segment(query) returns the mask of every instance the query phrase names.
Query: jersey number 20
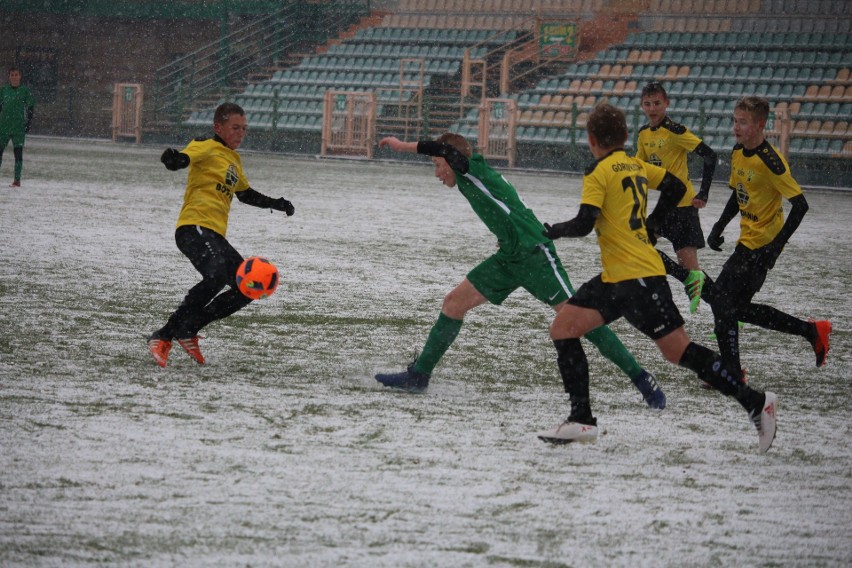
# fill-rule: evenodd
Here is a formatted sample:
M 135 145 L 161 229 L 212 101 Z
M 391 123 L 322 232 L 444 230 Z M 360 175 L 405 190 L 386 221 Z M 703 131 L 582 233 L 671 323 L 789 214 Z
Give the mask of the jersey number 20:
M 647 198 L 647 179 L 641 176 L 634 177 L 623 177 L 622 182 L 623 190 L 631 192 L 633 203 L 629 223 L 630 230 L 640 230 L 645 224 L 645 217 Z

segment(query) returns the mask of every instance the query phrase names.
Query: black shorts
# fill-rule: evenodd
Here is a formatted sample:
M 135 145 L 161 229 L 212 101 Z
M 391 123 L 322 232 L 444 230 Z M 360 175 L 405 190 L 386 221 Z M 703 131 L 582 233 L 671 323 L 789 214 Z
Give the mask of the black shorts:
M 616 283 L 604 283 L 599 275 L 581 286 L 575 295 L 568 300 L 570 304 L 599 311 L 607 325 L 623 316 L 637 329 L 652 339 L 656 340 L 683 326 L 684 322 L 673 300 L 666 276 L 659 276 L 628 280 Z
M 686 207 L 677 207 L 664 217 L 657 230 L 660 235 L 671 242 L 675 251 L 688 247 L 699 249 L 705 247 L 705 241 L 700 222 L 698 210 L 692 206 Z
M 195 225 L 185 225 L 177 228 L 175 234 L 176 245 L 179 249 L 191 262 L 205 280 L 211 280 L 217 282 L 222 288 L 226 285 L 236 288 L 236 271 L 244 259 L 223 236 L 210 229 Z
M 768 271 L 759 260 L 761 255 L 760 249 L 754 251 L 738 243 L 733 253 L 725 263 L 720 273 L 713 284 L 713 293 L 714 303 L 721 303 L 742 308 L 750 304 L 754 296 L 759 292 L 765 281 Z

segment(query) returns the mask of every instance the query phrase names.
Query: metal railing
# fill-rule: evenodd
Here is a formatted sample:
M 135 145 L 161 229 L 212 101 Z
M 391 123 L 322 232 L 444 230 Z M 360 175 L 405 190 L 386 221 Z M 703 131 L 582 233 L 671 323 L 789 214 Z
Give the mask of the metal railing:
M 260 16 L 238 30 L 221 35 L 217 40 L 190 53 L 157 70 L 150 108 L 148 110 L 149 120 L 158 123 L 178 124 L 200 101 L 227 96 L 237 89 L 241 89 L 252 74 L 260 74 L 281 65 L 284 58 L 308 45 L 320 44 L 346 26 L 369 13 L 369 1 L 338 0 L 333 2 L 310 3 L 287 0 L 271 13 Z

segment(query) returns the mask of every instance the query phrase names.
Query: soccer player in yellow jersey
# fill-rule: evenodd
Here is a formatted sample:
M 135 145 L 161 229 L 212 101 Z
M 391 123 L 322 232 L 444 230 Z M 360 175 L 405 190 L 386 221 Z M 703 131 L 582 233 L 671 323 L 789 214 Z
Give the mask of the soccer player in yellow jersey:
M 592 413 L 589 394 L 589 368 L 580 338 L 591 330 L 623 317 L 641 332 L 653 339 L 667 360 L 691 370 L 725 395 L 732 396 L 746 409 L 759 434 L 759 451 L 766 452 L 774 439 L 776 395 L 756 390 L 742 381 L 739 370 L 726 366 L 718 354 L 691 341 L 683 327 L 683 320 L 672 298 L 663 263 L 649 239 L 649 235 L 684 195 L 684 183 L 662 168 L 627 155 L 622 147 L 628 135 L 624 112 L 610 105 L 602 104 L 594 109 L 587 121 L 588 144 L 596 160 L 585 172 L 579 213 L 573 220 L 546 227 L 546 235 L 552 238 L 585 236 L 595 229 L 600 249 L 603 273 L 584 284 L 555 317 L 549 332 L 558 352 L 557 363 L 570 397 L 571 410 L 568 419 L 553 429 L 537 433 L 540 439 L 551 443 L 588 442 L 597 439 L 597 422 Z M 651 187 L 660 190 L 661 195 L 653 212 L 646 216 L 648 191 Z
M 251 300 L 242 294 L 236 286 L 236 271 L 244 259 L 225 238 L 230 207 L 233 195 L 246 204 L 285 212 L 288 217 L 294 214 L 294 207 L 288 200 L 271 198 L 252 189 L 243 170 L 240 156 L 237 152 L 246 134 L 246 119 L 244 109 L 233 103 L 223 103 L 214 111 L 213 138 L 196 138 L 180 151 L 170 147 L 163 152 L 161 160 L 167 169 L 174 171 L 189 167 L 183 206 L 179 215 L 175 237 L 178 248 L 201 274 L 202 280 L 189 290 L 182 302 L 163 327 L 153 333 L 148 340 L 149 349 L 156 363 L 165 368 L 173 339 L 200 365 L 205 361 L 198 344 L 198 331 L 211 322 L 228 316 L 249 304 Z M 219 294 L 226 286 L 231 288 Z
M 717 154 L 686 127 L 672 120 L 666 113 L 670 102 L 662 83 L 654 81 L 644 87 L 641 94 L 641 108 L 649 122 L 641 128 L 638 135 L 636 156 L 645 161 L 664 168 L 683 182 L 686 187 L 686 192 L 681 200 L 662 221 L 658 229 L 660 235 L 670 240 L 676 253 L 679 264 L 691 272 L 685 283 L 685 288 L 690 300 L 690 312 L 694 313 L 699 305 L 704 276 L 699 266 L 697 250 L 706 245 L 697 210 L 706 206 L 717 160 Z M 687 158 L 689 153 L 695 153 L 703 159 L 703 171 L 700 191 L 696 194 L 689 177 Z
M 735 106 L 733 127 L 736 141 L 731 160 L 731 174 L 729 184 L 732 191 L 729 201 L 707 239 L 710 248 L 719 252 L 724 241 L 722 234 L 729 222 L 740 213 L 740 235 L 733 253 L 726 262 L 715 282 L 708 280 L 703 297 L 713 308 L 716 335 L 722 357 L 728 367 L 740 369 L 738 320 L 805 338 L 815 351 L 817 367 L 824 365 L 829 349 L 829 340 L 832 327 L 830 321 L 805 321 L 766 305 L 752 303 L 752 299 L 761 287 L 784 247 L 799 225 L 808 209 L 808 204 L 785 159 L 765 138 L 764 130 L 769 111 L 769 103 L 765 98 L 748 96 L 739 100 Z M 791 209 L 785 221 L 781 198 L 789 201 Z

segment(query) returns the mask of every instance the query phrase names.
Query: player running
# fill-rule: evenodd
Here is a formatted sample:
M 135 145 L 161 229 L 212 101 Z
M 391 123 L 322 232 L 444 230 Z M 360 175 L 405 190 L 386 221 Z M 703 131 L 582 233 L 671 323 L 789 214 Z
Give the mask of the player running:
M 698 210 L 706 206 L 717 160 L 717 154 L 686 127 L 673 121 L 666 113 L 670 103 L 665 88 L 656 80 L 644 86 L 641 95 L 641 108 L 649 122 L 639 129 L 636 156 L 645 161 L 664 168 L 684 183 L 686 190 L 683 198 L 660 223 L 657 228 L 659 235 L 671 241 L 680 265 L 691 272 L 684 282 L 686 292 L 690 300 L 690 312 L 694 313 L 698 309 L 704 276 L 699 266 L 697 250 L 705 246 L 705 241 L 699 218 Z M 689 178 L 687 157 L 690 152 L 699 155 L 704 161 L 700 192 L 696 193 Z
M 737 143 L 732 151 L 730 186 L 732 192 L 725 208 L 707 239 L 710 248 L 719 252 L 724 241 L 723 230 L 739 212 L 740 218 L 740 235 L 733 253 L 724 265 L 715 282 L 706 277 L 702 298 L 711 305 L 714 315 L 716 337 L 723 359 L 727 365 L 739 368 L 740 362 L 738 321 L 805 338 L 814 350 L 817 368 L 824 365 L 827 357 L 832 326 L 828 320 L 802 320 L 769 306 L 752 302 L 788 241 L 800 224 L 809 207 L 801 188 L 792 176 L 786 159 L 765 139 L 765 126 L 769 111 L 769 101 L 760 97 L 743 97 L 737 102 L 734 112 L 734 132 Z M 791 206 L 789 215 L 785 221 L 781 198 L 787 199 Z M 668 258 L 672 274 L 679 279 L 684 279 L 684 272 L 676 269 Z
M 738 367 L 733 368 L 712 351 L 691 341 L 683 327 L 684 322 L 672 298 L 661 259 L 647 236 L 682 198 L 686 187 L 677 177 L 662 168 L 627 155 L 623 148 L 628 135 L 624 112 L 608 104 L 601 104 L 594 109 L 587 121 L 588 144 L 596 161 L 585 171 L 580 209 L 575 219 L 546 228 L 548 238 L 581 237 L 595 230 L 599 245 L 603 272 L 580 287 L 557 314 L 549 330 L 558 354 L 557 363 L 570 397 L 570 414 L 565 421 L 552 429 L 536 433 L 540 439 L 550 443 L 591 442 L 598 437 L 597 421 L 591 410 L 588 363 L 579 338 L 594 329 L 623 317 L 631 324 L 654 341 L 667 360 L 689 369 L 724 394 L 735 398 L 744 408 L 758 431 L 760 452 L 767 451 L 775 438 L 777 396 L 759 391 L 742 382 Z M 661 195 L 653 212 L 646 217 L 648 188 L 660 189 Z
M 161 160 L 167 169 L 174 171 L 189 167 L 184 202 L 177 223 L 175 238 L 178 248 L 202 275 L 202 280 L 191 289 L 163 327 L 153 333 L 148 340 L 148 347 L 156 363 L 162 367 L 166 366 L 173 339 L 200 365 L 205 361 L 199 347 L 198 331 L 211 322 L 229 316 L 249 304 L 251 300 L 240 292 L 236 284 L 236 271 L 244 259 L 225 238 L 231 202 L 234 195 L 242 202 L 253 206 L 283 211 L 289 217 L 295 212 L 292 203 L 284 198 L 270 198 L 251 188 L 242 167 L 240 156 L 237 152 L 246 134 L 246 119 L 244 109 L 233 103 L 223 103 L 214 111 L 213 138 L 196 138 L 180 151 L 169 147 L 162 153 Z M 220 294 L 227 285 L 230 289 Z
M 558 312 L 575 292 L 550 240 L 543 235 L 544 228 L 532 211 L 521 201 L 515 189 L 503 176 L 488 165 L 481 155 L 473 153 L 470 143 L 461 135 L 446 132 L 435 141 L 404 142 L 394 137 L 383 138 L 378 147 L 387 147 L 396 152 L 416 153 L 431 156 L 435 167 L 435 176 L 447 187 L 457 187 L 479 217 L 498 240 L 498 251 L 475 267 L 444 299 L 440 313 L 419 356 L 405 371 L 391 374 L 376 374 L 376 380 L 386 386 L 413 392 L 423 392 L 427 389 L 432 371 L 459 334 L 466 312 L 487 302 L 499 305 L 516 289 L 523 288 Z M 629 376 L 650 407 L 661 410 L 665 407 L 665 397 L 652 374 L 642 369 L 608 326 L 589 331 L 586 336 L 603 354 Z

